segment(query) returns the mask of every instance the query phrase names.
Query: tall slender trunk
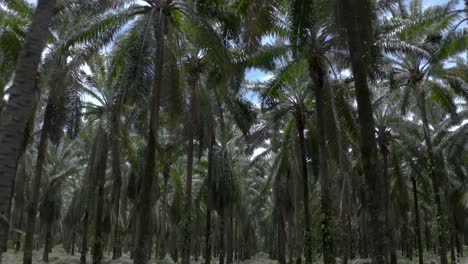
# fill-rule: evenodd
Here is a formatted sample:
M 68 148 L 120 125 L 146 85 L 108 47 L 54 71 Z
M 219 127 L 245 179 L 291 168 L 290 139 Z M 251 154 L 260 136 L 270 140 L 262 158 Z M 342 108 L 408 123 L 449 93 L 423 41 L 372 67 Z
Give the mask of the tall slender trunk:
M 184 220 L 184 240 L 182 248 L 182 264 L 189 264 L 190 260 L 192 231 L 192 188 L 193 166 L 194 144 L 195 135 L 194 132 L 197 128 L 197 111 L 196 107 L 197 101 L 197 97 L 196 93 L 197 83 L 199 80 L 199 72 L 189 73 L 190 103 L 190 113 L 187 114 L 186 127 L 186 131 L 188 140 L 187 145 L 187 164 L 185 208 L 185 212 L 186 216 Z
M 53 16 L 54 9 L 56 5 L 56 0 L 39 0 L 37 6 L 36 10 L 27 34 L 26 35 L 24 45 L 18 60 L 12 86 L 9 88 L 9 99 L 2 109 L 0 120 L 0 163 L 0 254 L 6 251 L 8 237 L 11 200 L 14 188 L 14 181 L 19 158 L 25 142 L 26 134 L 27 124 L 33 114 L 34 105 L 39 92 L 36 86 L 36 77 L 38 65 L 40 64 L 42 51 L 46 45 L 47 39 L 49 35 L 49 24 Z
M 47 104 L 45 111 L 43 125 L 39 142 L 37 158 L 35 170 L 35 176 L 33 180 L 32 187 L 33 187 L 32 194 L 31 202 L 28 209 L 28 213 L 26 235 L 24 246 L 23 264 L 31 264 L 32 262 L 34 236 L 36 224 L 37 213 L 40 194 L 40 190 L 42 178 L 43 168 L 44 163 L 47 157 L 47 144 L 48 146 L 50 124 L 52 116 L 52 104 Z
M 192 205 L 192 185 L 193 163 L 194 141 L 192 132 L 188 132 L 189 136 L 187 148 L 187 166 L 186 187 L 185 208 L 184 231 L 184 240 L 182 250 L 182 264 L 190 264 L 190 249 L 191 238 L 192 232 L 191 233 L 192 218 L 192 211 L 191 213 Z M 188 130 L 192 131 L 193 128 L 189 128 Z
M 88 251 L 88 236 L 90 221 L 90 211 L 92 208 L 96 189 L 95 184 L 100 171 L 100 162 L 102 154 L 102 148 L 107 147 L 102 145 L 106 139 L 105 132 L 101 125 L 97 129 L 88 163 L 88 174 L 85 180 L 85 188 L 84 195 L 86 203 L 85 207 L 84 216 L 82 222 L 83 227 L 82 234 L 80 264 L 86 264 L 86 260 Z
M 225 256 L 225 226 L 226 210 L 227 209 L 223 208 L 219 211 L 221 211 L 219 217 L 218 217 L 220 222 L 219 225 L 219 252 L 220 250 L 219 257 L 219 264 L 224 264 Z
M 178 252 L 177 241 L 177 237 L 178 236 L 175 235 L 171 236 L 171 256 L 172 260 L 176 263 L 178 263 Z M 175 226 L 172 226 L 172 234 L 176 234 L 177 231 L 176 230 Z
M 43 251 L 43 255 L 42 260 L 47 263 L 49 262 L 49 253 L 51 250 L 52 244 L 51 246 L 52 232 L 52 225 L 51 220 L 44 224 L 46 224 L 45 241 L 45 243 Z
M 309 70 L 311 78 L 314 82 L 314 88 L 316 103 L 316 111 L 317 125 L 319 137 L 319 168 L 321 191 L 322 229 L 321 227 L 322 237 L 323 261 L 328 264 L 335 264 L 333 239 L 332 236 L 332 228 L 331 224 L 332 220 L 330 180 L 328 161 L 328 150 L 326 140 L 326 123 L 324 110 L 325 102 L 325 94 L 327 87 L 326 72 L 321 57 L 324 54 L 319 54 L 319 50 L 317 40 L 312 40 L 314 43 L 311 48 L 311 54 L 309 60 Z
M 297 125 L 301 155 L 301 170 L 303 182 L 304 221 L 305 232 L 304 253 L 306 264 L 312 264 L 312 237 L 311 220 L 309 202 L 309 182 L 307 170 L 305 142 L 304 132 L 305 126 L 303 118 L 302 113 L 298 113 L 300 114 L 296 117 L 296 125 Z
M 123 89 L 120 89 L 115 96 L 113 101 L 112 110 L 110 114 L 110 127 L 111 159 L 112 176 L 113 180 L 112 189 L 112 205 L 113 209 L 112 216 L 113 221 L 112 229 L 113 227 L 112 244 L 112 259 L 118 259 L 122 254 L 122 249 L 120 233 L 120 197 L 122 186 L 121 165 L 119 140 L 120 136 L 120 104 L 123 94 Z
M 424 264 L 423 257 L 423 247 L 421 235 L 420 218 L 419 206 L 417 189 L 417 185 L 415 177 L 411 177 L 412 182 L 413 194 L 414 201 L 415 219 L 415 229 L 418 247 L 418 252 L 419 264 Z
M 74 231 L 72 232 L 71 245 L 71 249 L 70 253 L 73 257 L 75 253 L 75 245 L 76 235 L 76 231 Z
M 455 254 L 456 241 L 455 236 L 453 232 L 451 232 L 451 239 L 450 248 L 451 260 L 451 264 L 456 264 L 457 260 L 456 262 L 456 252 Z
M 232 264 L 233 262 L 233 237 L 234 239 L 233 232 L 234 232 L 233 227 L 233 204 L 231 203 L 228 208 L 227 223 L 228 224 L 227 233 L 226 240 L 227 238 L 227 249 L 226 260 L 226 264 Z
M 86 209 L 85 210 L 84 216 L 82 222 L 83 226 L 82 235 L 81 247 L 80 264 L 86 264 L 86 259 L 88 248 L 88 241 L 89 221 L 89 211 L 90 210 Z
M 361 186 L 360 195 L 359 199 L 361 200 L 361 214 L 359 218 L 359 227 L 360 239 L 359 244 L 360 242 L 360 248 L 359 253 L 361 258 L 365 259 L 369 258 L 369 245 L 368 222 L 369 222 L 368 217 L 368 208 L 365 196 L 365 193 L 364 186 Z
M 341 12 L 346 11 L 345 19 L 348 43 L 351 60 L 351 66 L 355 85 L 355 89 L 358 108 L 358 116 L 360 131 L 360 146 L 361 156 L 363 163 L 363 169 L 368 189 L 367 197 L 370 216 L 370 233 L 372 242 L 371 247 L 372 251 L 371 256 L 373 263 L 386 264 L 389 262 L 387 254 L 387 242 L 384 238 L 386 232 L 384 188 L 385 188 L 383 178 L 380 172 L 373 114 L 373 109 L 371 101 L 371 94 L 368 85 L 368 70 L 371 63 L 371 52 L 373 40 L 373 31 L 372 29 L 374 13 L 372 1 L 368 0 L 341 0 L 342 7 Z
M 167 221 L 167 195 L 168 181 L 170 177 L 170 169 L 169 164 L 166 163 L 163 172 L 164 181 L 163 185 L 162 206 L 162 211 L 161 224 L 160 222 L 161 229 L 159 241 L 160 245 L 159 250 L 159 258 L 163 260 L 166 255 L 167 243 L 170 242 L 166 239 L 168 238 Z
M 426 251 L 429 253 L 431 249 L 431 238 L 430 229 L 428 223 L 427 211 L 424 215 L 425 221 L 425 229 L 426 247 Z
M 390 260 L 390 264 L 397 264 L 397 258 L 395 238 L 394 231 L 394 227 L 393 212 L 390 197 L 390 180 L 388 172 L 388 158 L 389 152 L 387 144 L 389 139 L 387 133 L 386 128 L 379 128 L 379 140 L 378 138 L 381 153 L 383 158 L 383 174 L 385 190 L 384 196 L 385 194 L 386 230 L 386 236 L 388 240 L 388 247 Z
M 166 18 L 165 14 L 161 14 L 162 18 L 156 15 L 155 22 L 155 34 L 157 37 L 156 60 L 156 67 L 152 91 L 150 107 L 150 120 L 148 138 L 145 161 L 145 169 L 141 183 L 141 187 L 138 199 L 138 204 L 136 225 L 134 264 L 146 264 L 149 250 L 149 242 L 152 234 L 148 234 L 147 229 L 149 226 L 151 214 L 152 200 L 153 180 L 155 176 L 156 163 L 156 148 L 158 140 L 159 118 L 159 110 L 162 85 L 165 46 L 164 41 L 164 31 Z
M 340 209 L 342 230 L 344 235 L 342 238 L 342 244 L 343 256 L 342 263 L 346 264 L 352 253 L 352 230 L 350 225 L 351 221 L 350 211 L 351 213 L 351 194 L 352 188 L 350 170 L 351 165 L 345 156 L 344 135 L 340 122 L 337 106 L 335 89 L 329 85 L 327 85 L 326 93 L 329 101 L 330 109 L 332 113 L 333 121 L 334 136 L 336 139 L 336 143 L 338 167 L 341 175 L 341 181 L 342 187 L 341 191 L 342 195 Z
M 211 243 L 211 212 L 213 204 L 213 189 L 212 191 L 213 185 L 213 147 L 216 142 L 215 137 L 214 131 L 211 131 L 211 140 L 208 151 L 208 161 L 207 190 L 208 194 L 207 196 L 208 202 L 207 200 L 206 224 L 205 247 L 205 264 L 211 264 L 211 250 L 212 252 Z
M 286 242 L 285 223 L 284 218 L 281 212 L 277 212 L 278 216 L 277 230 L 278 236 L 277 243 L 278 259 L 278 263 L 281 264 L 286 264 Z
M 294 260 L 295 250 L 294 246 L 295 234 L 295 228 L 294 217 L 292 214 L 289 219 L 288 229 L 289 229 L 287 236 L 288 248 L 288 264 L 294 264 Z
M 25 189 L 27 188 L 28 174 L 26 169 L 27 165 L 25 163 L 25 157 L 23 154 L 21 163 L 20 161 L 21 166 L 19 166 L 17 173 L 15 185 L 15 192 L 14 197 L 15 205 L 14 224 L 14 228 L 18 230 L 22 230 L 24 223 L 25 199 Z M 21 250 L 22 238 L 22 234 L 19 232 L 15 232 L 15 251 L 17 252 Z
M 425 103 L 425 95 L 424 91 L 421 91 L 417 98 L 417 102 L 418 106 L 421 116 L 423 125 L 424 139 L 426 146 L 427 156 L 429 162 L 428 167 L 432 185 L 434 195 L 434 199 L 436 204 L 436 216 L 438 226 L 439 246 L 439 255 L 441 264 L 447 264 L 448 262 L 447 256 L 448 246 L 448 240 L 447 219 L 442 205 L 441 196 L 440 183 L 437 172 L 435 166 L 435 159 L 432 147 L 432 143 L 431 136 Z
M 99 128 L 101 134 L 100 145 L 96 154 L 96 177 L 98 193 L 97 199 L 97 203 L 95 223 L 94 245 L 93 250 L 93 264 L 100 264 L 103 258 L 104 238 L 102 234 L 102 226 L 104 203 L 104 193 L 105 175 L 107 164 L 107 159 L 108 145 L 107 138 L 104 131 L 102 127 Z

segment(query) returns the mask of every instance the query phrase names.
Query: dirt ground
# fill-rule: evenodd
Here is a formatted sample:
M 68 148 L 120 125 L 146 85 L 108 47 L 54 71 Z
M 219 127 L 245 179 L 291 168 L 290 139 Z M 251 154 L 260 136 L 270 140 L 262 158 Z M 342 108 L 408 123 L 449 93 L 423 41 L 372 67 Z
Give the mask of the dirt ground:
M 49 257 L 49 264 L 79 264 L 79 254 L 75 254 L 75 256 L 71 256 L 65 253 L 61 246 L 56 246 Z M 15 253 L 14 251 L 9 251 L 3 255 L 1 264 L 22 264 L 22 252 Z M 267 254 L 259 253 L 251 259 L 244 262 L 246 264 L 277 264 L 277 261 L 270 260 Z M 124 256 L 118 260 L 112 260 L 106 255 L 103 264 L 133 264 L 133 261 L 128 256 Z M 33 264 L 46 264 L 41 260 L 42 256 L 42 251 L 35 251 L 33 257 Z M 428 264 L 435 264 L 439 263 L 437 256 L 425 256 L 424 262 Z M 174 262 L 168 257 L 163 260 L 153 260 L 148 263 L 165 264 L 174 264 Z M 399 259 L 398 264 L 417 264 L 419 259 L 415 258 L 411 261 L 406 259 Z M 349 264 L 362 264 L 369 263 L 365 260 L 359 259 L 348 261 Z M 460 259 L 457 263 L 460 264 L 468 264 L 468 257 Z M 195 262 L 191 263 L 201 264 L 204 263 L 202 259 Z M 89 256 L 88 260 L 89 264 L 92 261 Z M 342 262 L 338 259 L 337 259 L 337 264 Z M 314 261 L 314 263 L 320 263 L 322 262 Z M 214 264 L 218 261 L 213 261 Z

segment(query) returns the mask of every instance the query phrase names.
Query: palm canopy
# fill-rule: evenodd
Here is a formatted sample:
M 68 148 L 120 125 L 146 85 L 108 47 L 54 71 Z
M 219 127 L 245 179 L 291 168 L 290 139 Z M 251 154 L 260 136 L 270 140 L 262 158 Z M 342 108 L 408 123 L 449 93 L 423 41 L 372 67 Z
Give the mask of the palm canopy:
M 231 263 L 272 259 L 280 263 L 309 263 L 318 258 L 330 264 L 369 259 L 374 263 L 396 263 L 417 256 L 420 264 L 438 254 L 442 264 L 448 263 L 448 254 L 454 262 L 463 254 L 463 234 L 466 230 L 467 120 L 466 2 L 450 1 L 429 7 L 425 1 L 323 0 L 264 1 L 228 0 L 118 0 L 52 1 L 41 0 L 37 8 L 23 0 L 0 0 L 0 77 L 1 103 L 0 138 L 7 148 L 0 148 L 0 209 L 12 207 L 11 213 L 0 212 L 0 239 L 12 240 L 19 251 L 25 234 L 24 264 L 38 260 L 33 245 L 43 246 L 43 261 L 69 254 L 67 261 L 85 263 L 91 253 L 94 263 L 123 262 L 142 264 L 152 261 L 179 262 Z M 24 71 L 31 51 L 38 63 L 28 76 Z M 35 32 L 45 46 L 35 49 L 30 40 Z M 11 120 L 26 127 L 23 131 L 8 129 Z M 46 10 L 52 15 L 43 20 L 31 15 Z M 246 73 L 259 71 L 268 74 L 253 80 Z M 5 175 L 16 174 L 15 188 Z M 22 90 L 21 77 L 32 87 Z M 13 200 L 2 199 L 12 190 Z M 13 254 L 3 253 L 8 264 Z M 111 255 L 103 254 L 106 244 Z M 80 257 L 73 256 L 78 245 Z M 54 250 L 62 245 L 65 252 Z

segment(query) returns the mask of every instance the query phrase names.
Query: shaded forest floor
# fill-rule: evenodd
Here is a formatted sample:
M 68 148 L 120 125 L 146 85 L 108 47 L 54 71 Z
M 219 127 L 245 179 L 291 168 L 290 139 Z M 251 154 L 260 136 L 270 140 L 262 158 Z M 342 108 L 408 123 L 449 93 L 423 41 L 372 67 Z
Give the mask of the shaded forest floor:
M 74 256 L 66 254 L 62 247 L 57 246 L 49 256 L 49 264 L 79 264 L 79 253 Z M 22 264 L 23 253 L 10 250 L 10 251 L 3 255 L 2 264 Z M 267 255 L 262 253 L 259 253 L 253 258 L 244 262 L 246 264 L 277 264 L 277 261 L 269 259 Z M 133 264 L 133 262 L 128 256 L 124 256 L 118 260 L 112 260 L 107 255 L 102 263 L 105 264 Z M 35 251 L 33 257 L 33 264 L 46 264 L 42 260 L 42 251 Z M 424 263 L 431 264 L 439 263 L 437 256 L 425 256 Z M 165 264 L 174 264 L 174 262 L 168 256 L 165 260 L 151 261 L 148 263 Z M 415 258 L 411 261 L 407 259 L 399 259 L 398 264 L 417 264 L 419 259 Z M 365 260 L 359 259 L 348 261 L 349 264 L 363 264 L 367 263 Z M 468 257 L 465 257 L 456 262 L 460 264 L 468 264 Z M 194 264 L 200 264 L 204 263 L 202 258 L 198 262 L 193 261 Z M 88 262 L 91 263 L 91 256 L 88 257 Z M 313 262 L 318 264 L 322 262 Z M 217 263 L 217 261 L 213 261 L 213 263 Z M 337 260 L 337 264 L 341 263 Z

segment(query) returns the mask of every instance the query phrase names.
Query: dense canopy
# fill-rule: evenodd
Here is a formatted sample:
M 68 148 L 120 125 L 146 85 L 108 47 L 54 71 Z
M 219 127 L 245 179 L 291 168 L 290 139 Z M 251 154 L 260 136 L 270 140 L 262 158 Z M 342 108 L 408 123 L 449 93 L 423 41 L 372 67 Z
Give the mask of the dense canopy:
M 192 263 L 277 262 L 281 264 L 346 263 L 461 263 L 468 235 L 468 1 L 384 0 L 51 0 L 0 0 L 0 263 L 135 263 Z

